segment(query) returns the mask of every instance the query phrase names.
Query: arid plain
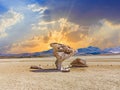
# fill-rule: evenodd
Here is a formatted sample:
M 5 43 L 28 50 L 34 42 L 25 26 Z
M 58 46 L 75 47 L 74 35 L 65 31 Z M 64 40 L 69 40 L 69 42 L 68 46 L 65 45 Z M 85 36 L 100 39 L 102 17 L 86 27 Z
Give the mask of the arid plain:
M 56 70 L 54 65 L 55 59 L 54 57 L 36 58 L 28 58 L 8 59 L 0 59 L 0 90 L 120 90 L 120 55 L 113 55 L 109 56 L 78 56 L 72 57 L 64 62 L 63 65 L 69 65 L 75 58 L 79 57 L 86 60 L 87 62 L 88 67 L 83 67 L 71 68 L 70 72 L 61 72 Z M 32 65 L 37 65 L 35 66 L 42 65 L 43 69 L 45 70 L 35 69 L 30 69 L 31 64 Z

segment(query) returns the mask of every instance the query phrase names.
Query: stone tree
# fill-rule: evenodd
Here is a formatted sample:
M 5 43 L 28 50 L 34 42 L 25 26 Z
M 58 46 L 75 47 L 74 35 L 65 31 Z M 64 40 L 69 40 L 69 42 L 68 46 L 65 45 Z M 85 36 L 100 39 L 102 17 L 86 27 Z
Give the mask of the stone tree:
M 62 62 L 67 59 L 74 55 L 76 52 L 77 51 L 70 47 L 70 46 L 58 43 L 51 43 L 50 45 L 53 49 L 53 53 L 57 60 L 56 59 L 55 64 L 58 70 L 61 70 L 62 68 Z

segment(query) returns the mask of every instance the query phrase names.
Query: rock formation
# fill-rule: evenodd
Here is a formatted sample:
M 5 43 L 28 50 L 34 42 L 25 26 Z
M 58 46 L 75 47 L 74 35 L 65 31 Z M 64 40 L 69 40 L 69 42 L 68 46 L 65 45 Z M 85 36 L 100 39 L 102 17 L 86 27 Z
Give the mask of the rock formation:
M 72 67 L 87 67 L 86 60 L 85 60 L 78 58 L 74 60 L 71 64 Z
M 66 59 L 70 58 L 72 56 L 76 53 L 76 51 L 70 47 L 66 45 L 57 43 L 51 43 L 50 45 L 53 49 L 53 53 L 54 55 L 57 59 L 55 63 L 56 66 L 58 70 L 61 70 L 66 71 L 64 70 L 63 70 L 62 66 L 62 62 Z M 70 69 L 65 69 L 68 70 Z

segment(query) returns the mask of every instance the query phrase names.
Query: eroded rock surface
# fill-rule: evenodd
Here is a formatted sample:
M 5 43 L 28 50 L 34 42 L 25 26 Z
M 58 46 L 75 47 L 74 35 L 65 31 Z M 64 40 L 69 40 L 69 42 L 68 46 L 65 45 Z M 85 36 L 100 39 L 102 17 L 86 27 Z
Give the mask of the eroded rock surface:
M 54 55 L 57 59 L 55 63 L 56 66 L 58 70 L 63 70 L 62 66 L 62 62 L 66 59 L 71 58 L 69 57 L 73 56 L 76 52 L 77 51 L 70 47 L 70 46 L 58 43 L 51 43 L 50 45 L 53 49 L 53 53 Z M 67 70 L 67 69 L 66 68 L 66 70 Z

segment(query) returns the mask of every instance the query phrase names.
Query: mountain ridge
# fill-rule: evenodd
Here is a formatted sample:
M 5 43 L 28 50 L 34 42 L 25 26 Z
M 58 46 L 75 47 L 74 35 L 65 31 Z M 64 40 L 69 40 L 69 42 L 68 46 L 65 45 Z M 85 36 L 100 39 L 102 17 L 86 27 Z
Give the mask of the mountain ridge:
M 120 54 L 120 46 L 116 47 L 108 48 L 103 49 L 105 50 L 101 50 L 100 48 L 92 46 L 88 46 L 90 47 L 82 48 L 77 49 L 78 52 L 74 55 L 94 55 L 109 54 Z M 0 57 L 22 57 L 20 58 L 24 57 L 22 58 L 27 57 L 40 57 L 53 56 L 53 50 L 51 49 L 48 50 L 40 52 L 28 53 L 13 54 L 0 54 Z

